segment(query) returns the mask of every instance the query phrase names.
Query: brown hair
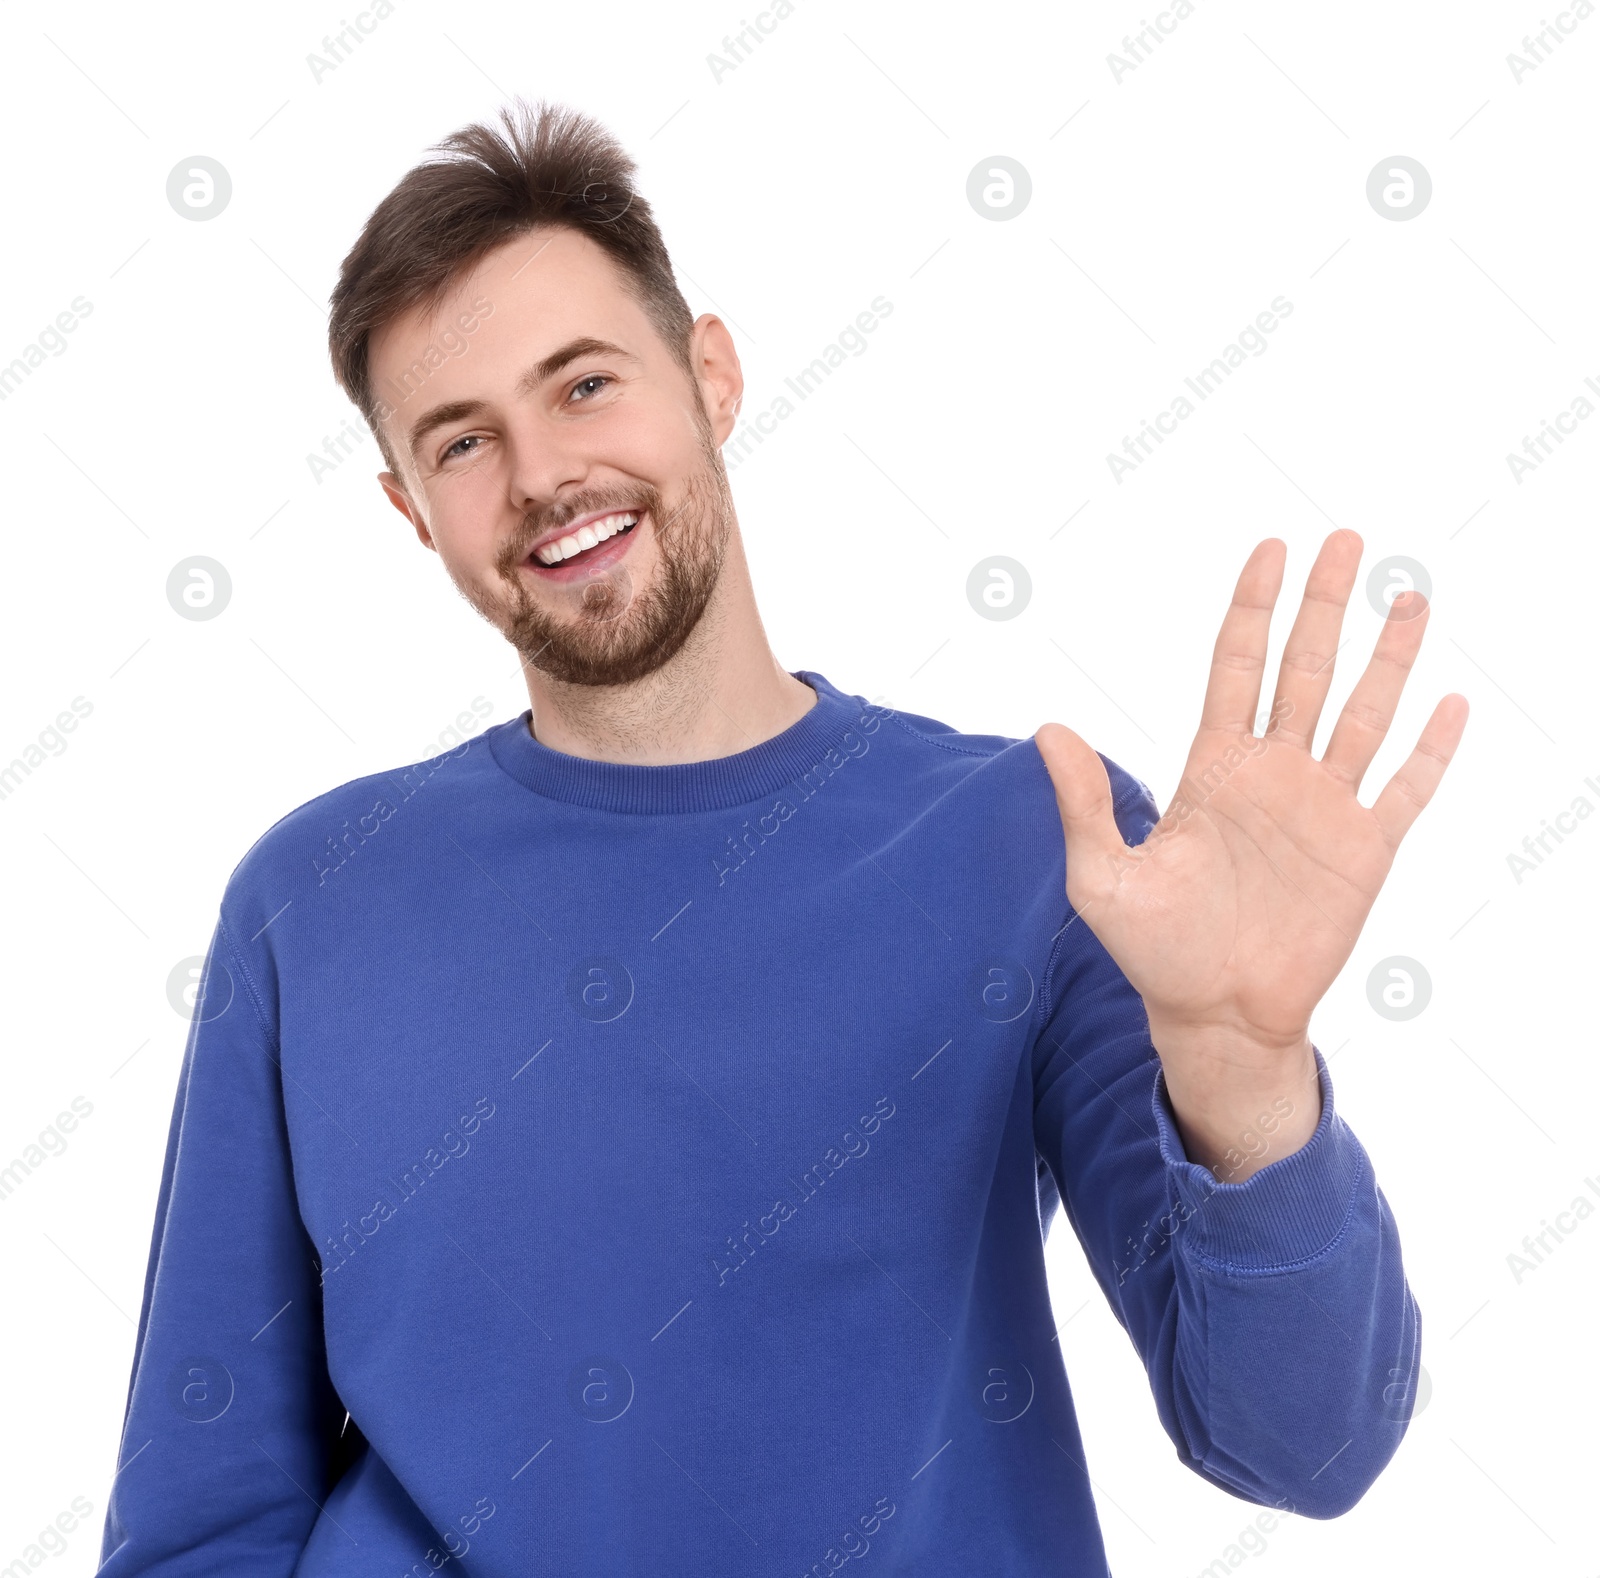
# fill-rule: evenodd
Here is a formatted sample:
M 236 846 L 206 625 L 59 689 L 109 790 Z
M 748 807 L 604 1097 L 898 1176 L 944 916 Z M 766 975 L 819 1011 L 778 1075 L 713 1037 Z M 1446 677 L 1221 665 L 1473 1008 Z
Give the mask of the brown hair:
M 592 117 L 541 101 L 532 109 L 520 96 L 498 113 L 505 132 L 479 122 L 460 128 L 432 150 L 444 156 L 415 165 L 377 205 L 347 255 L 330 299 L 329 348 L 336 379 L 370 426 L 389 467 L 399 472 L 378 422 L 391 409 L 373 392 L 369 362 L 369 337 L 391 319 L 418 305 L 435 310 L 455 281 L 495 247 L 538 226 L 566 226 L 600 244 L 621 269 L 626 283 L 680 366 L 693 379 L 688 346 L 693 317 L 675 281 L 668 254 L 648 204 L 633 188 L 634 162 L 616 139 Z

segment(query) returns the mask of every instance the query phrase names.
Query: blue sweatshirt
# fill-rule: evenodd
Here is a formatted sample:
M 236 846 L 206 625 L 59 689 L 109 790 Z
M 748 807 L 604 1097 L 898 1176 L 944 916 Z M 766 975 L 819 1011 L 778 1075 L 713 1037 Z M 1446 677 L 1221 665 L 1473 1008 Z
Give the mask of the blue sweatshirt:
M 536 742 L 527 711 L 426 762 L 349 781 L 288 813 L 251 846 L 226 883 L 191 1022 L 165 1158 L 102 1563 L 107 1578 L 395 1578 L 439 1572 L 483 1578 L 781 1578 L 848 1573 L 1103 1578 L 1108 1569 L 1047 1289 L 1042 1242 L 1059 1205 L 1139 1356 L 1178 1459 L 1220 1489 L 1264 1506 L 1330 1518 L 1356 1503 L 1397 1447 L 1408 1423 L 1420 1332 L 1392 1217 L 1364 1149 L 1336 1112 L 1320 1050 L 1322 1117 L 1310 1142 L 1241 1182 L 1223 1183 L 1185 1157 L 1138 995 L 1067 902 L 1060 814 L 1037 746 L 866 703 L 802 669 L 817 703 L 776 737 L 726 758 L 652 767 L 579 759 Z M 1123 836 L 1136 844 L 1159 816 L 1146 786 L 1108 760 Z

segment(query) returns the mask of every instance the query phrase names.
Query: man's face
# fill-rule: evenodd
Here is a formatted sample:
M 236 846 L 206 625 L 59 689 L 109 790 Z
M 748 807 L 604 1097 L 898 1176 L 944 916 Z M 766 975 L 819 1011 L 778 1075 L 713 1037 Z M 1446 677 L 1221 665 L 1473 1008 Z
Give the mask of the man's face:
M 401 472 L 381 475 L 385 490 L 442 560 L 462 595 L 517 648 L 524 662 L 566 684 L 625 685 L 653 672 L 678 652 L 701 618 L 715 590 L 734 513 L 718 447 L 731 429 L 742 383 L 730 338 L 715 317 L 697 320 L 690 348 L 713 408 L 675 360 L 603 249 L 571 228 L 544 228 L 505 243 L 456 283 L 433 314 L 414 309 L 381 327 L 369 345 L 374 394 L 389 410 L 381 425 Z M 564 539 L 584 550 L 552 565 L 549 549 Z M 594 523 L 614 534 L 591 545 Z

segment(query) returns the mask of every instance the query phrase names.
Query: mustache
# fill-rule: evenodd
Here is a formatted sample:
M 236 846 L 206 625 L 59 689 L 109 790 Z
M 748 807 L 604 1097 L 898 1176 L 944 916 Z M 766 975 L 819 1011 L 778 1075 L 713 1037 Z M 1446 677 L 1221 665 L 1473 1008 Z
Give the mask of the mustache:
M 682 521 L 695 515 L 703 495 L 721 494 L 727 500 L 727 476 L 707 421 L 697 423 L 703 474 L 689 478 L 677 506 L 667 506 L 658 487 L 642 481 L 623 486 L 595 490 L 547 507 L 527 512 L 499 559 L 498 569 L 504 578 L 516 581 L 516 568 L 530 555 L 533 545 L 548 533 L 563 528 L 577 518 L 599 511 L 636 510 L 649 511 L 658 540 L 665 546 L 675 541 Z
M 504 557 L 508 569 L 527 557 L 534 543 L 549 532 L 565 527 L 572 521 L 595 511 L 648 510 L 659 534 L 671 532 L 680 518 L 694 509 L 694 494 L 701 479 L 691 479 L 677 508 L 666 508 L 659 489 L 648 483 L 637 483 L 630 487 L 596 491 L 571 498 L 560 505 L 532 511 L 525 515 Z M 702 404 L 696 426 L 702 465 L 709 478 L 720 475 L 722 487 L 726 489 L 726 474 Z

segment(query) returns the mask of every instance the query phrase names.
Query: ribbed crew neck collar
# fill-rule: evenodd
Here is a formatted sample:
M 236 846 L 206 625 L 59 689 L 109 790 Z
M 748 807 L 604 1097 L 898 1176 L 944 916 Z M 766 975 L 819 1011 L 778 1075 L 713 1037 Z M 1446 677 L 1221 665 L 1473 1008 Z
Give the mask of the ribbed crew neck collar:
M 789 785 L 825 757 L 868 707 L 863 698 L 845 695 L 816 672 L 801 669 L 791 674 L 816 692 L 817 702 L 791 726 L 754 747 L 731 755 L 686 763 L 659 765 L 626 764 L 574 756 L 545 746 L 531 734 L 531 709 L 484 732 L 495 760 L 508 775 L 539 795 L 596 810 L 649 815 L 717 810 L 747 803 Z

